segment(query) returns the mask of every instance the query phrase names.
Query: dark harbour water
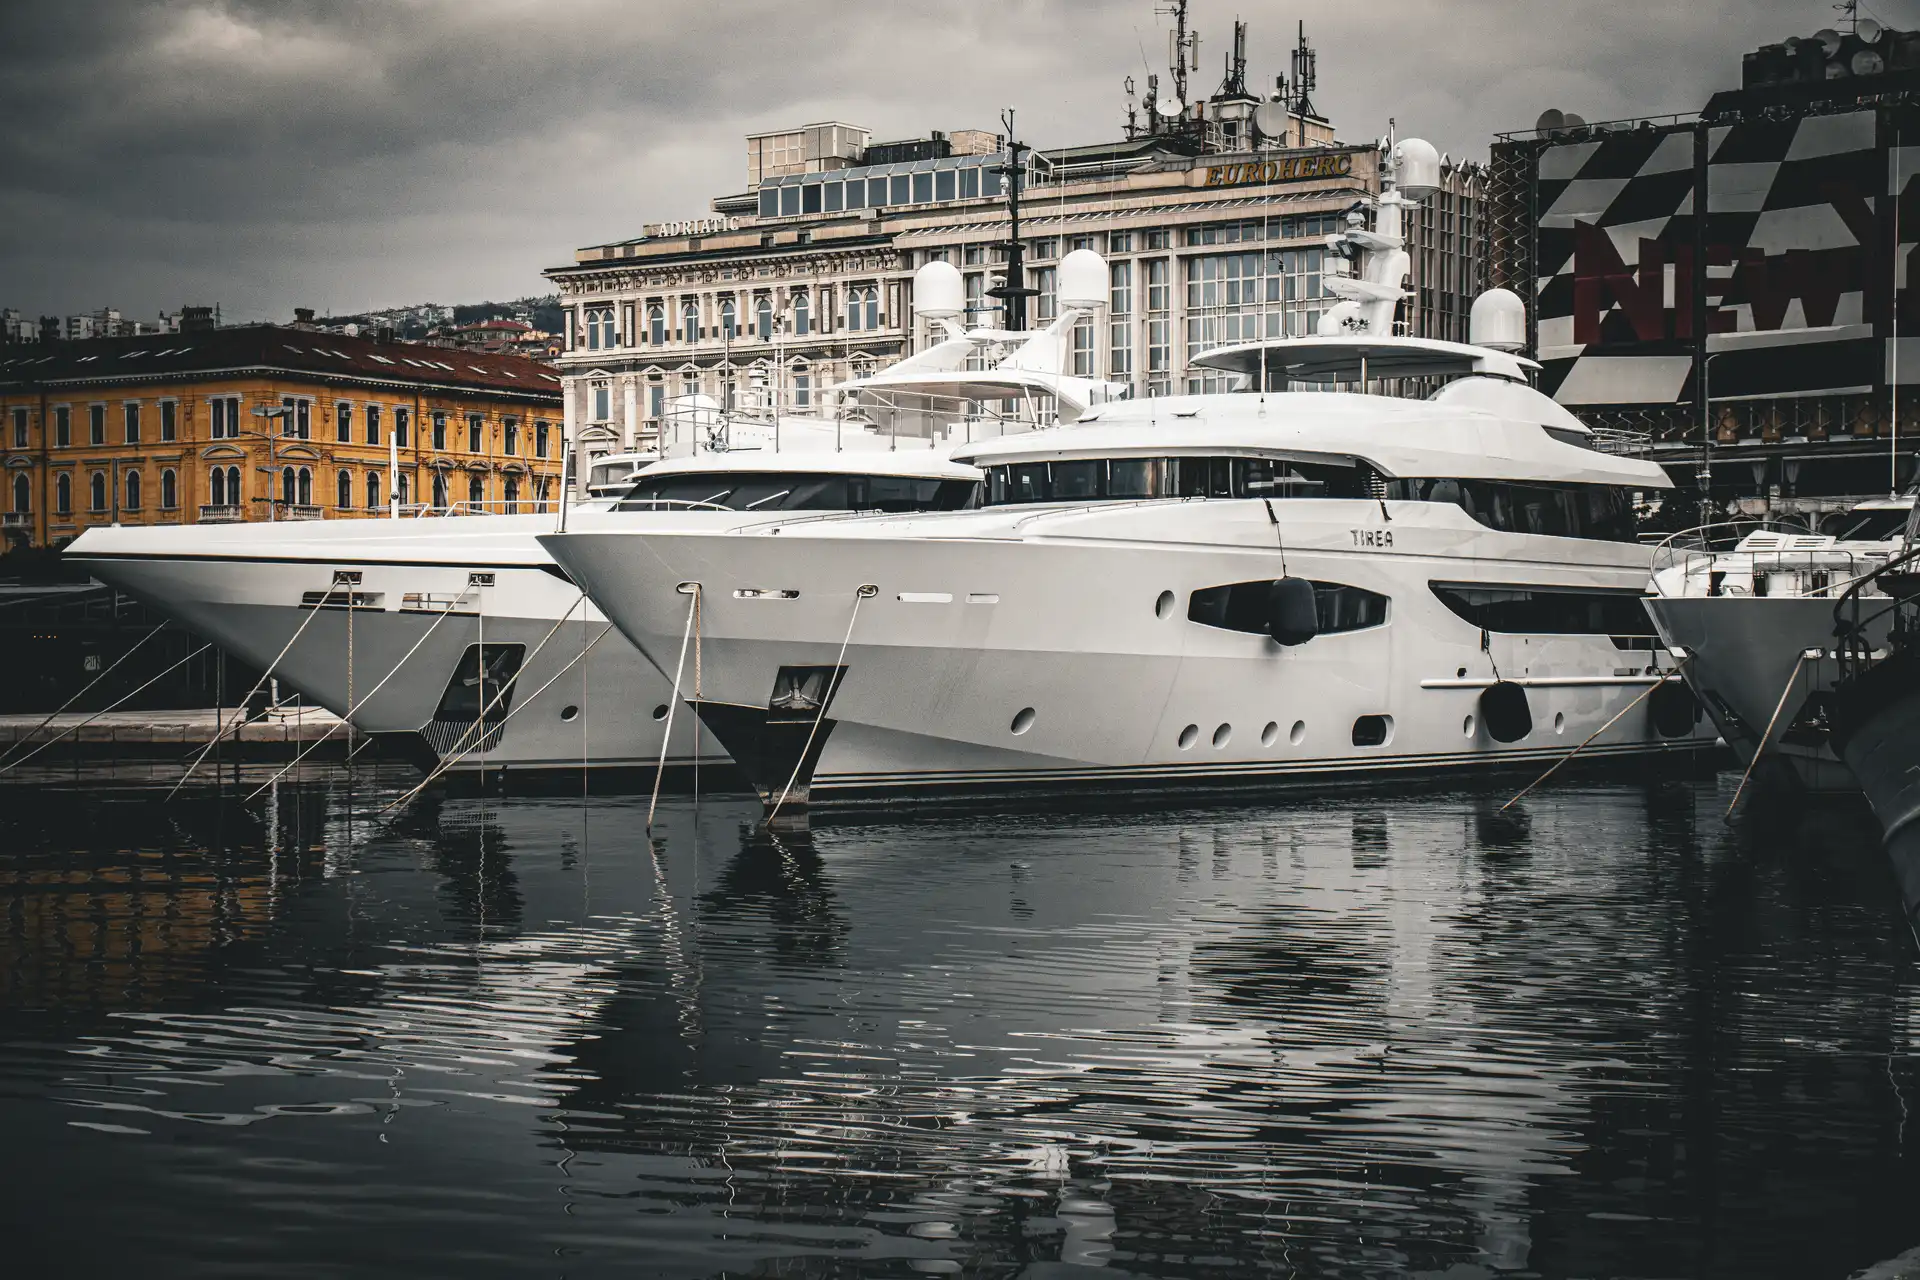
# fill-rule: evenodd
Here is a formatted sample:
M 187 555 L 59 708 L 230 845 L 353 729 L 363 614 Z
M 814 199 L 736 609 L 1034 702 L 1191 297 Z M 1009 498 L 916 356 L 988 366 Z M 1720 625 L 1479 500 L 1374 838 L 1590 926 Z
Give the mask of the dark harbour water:
M 205 789 L 175 800 L 119 782 L 0 791 L 0 1255 L 15 1276 L 1021 1276 L 1136 1275 L 1787 1277 L 1920 1276 L 1920 979 L 1871 820 L 1862 807 L 1718 820 L 1733 782 L 1566 785 L 1499 817 L 1496 798 L 1440 793 L 1118 816 L 955 818 L 835 825 L 783 844 L 755 837 L 745 802 L 672 800 L 651 844 L 642 833 L 645 799 L 430 800 L 381 819 L 371 812 L 411 779 L 357 776 L 290 785 L 249 804 Z

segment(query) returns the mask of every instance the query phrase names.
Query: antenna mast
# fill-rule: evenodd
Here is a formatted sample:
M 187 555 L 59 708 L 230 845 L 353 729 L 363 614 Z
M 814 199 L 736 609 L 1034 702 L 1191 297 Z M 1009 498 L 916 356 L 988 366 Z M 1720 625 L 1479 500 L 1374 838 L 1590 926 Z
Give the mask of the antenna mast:
M 1014 109 L 1008 108 L 1003 112 L 1002 121 L 1007 137 L 1007 162 L 996 170 L 1004 176 L 1010 220 L 1005 277 L 1003 283 L 988 290 L 988 295 L 1002 300 L 1005 328 L 1011 331 L 1023 331 L 1026 327 L 1026 299 L 1039 292 L 1026 286 L 1024 275 L 1024 248 L 1020 232 L 1019 199 L 1023 170 L 1022 155 L 1032 149 L 1016 139 L 1014 132 Z
M 1247 25 L 1244 21 L 1235 20 L 1232 49 L 1225 59 L 1226 70 L 1220 93 L 1224 97 L 1248 97 L 1245 79 Z
M 1310 94 L 1317 88 L 1317 53 L 1307 42 L 1304 32 L 1304 21 L 1300 20 L 1296 47 L 1291 56 L 1292 81 L 1289 113 L 1299 117 L 1299 143 L 1303 148 L 1307 145 L 1306 118 L 1314 112 Z
M 1175 100 L 1184 108 L 1188 103 L 1188 72 L 1190 60 L 1194 69 L 1198 67 L 1198 34 L 1189 31 L 1188 22 L 1189 0 L 1171 0 L 1171 5 L 1155 11 L 1173 17 L 1175 21 L 1174 29 L 1170 34 L 1169 61 Z

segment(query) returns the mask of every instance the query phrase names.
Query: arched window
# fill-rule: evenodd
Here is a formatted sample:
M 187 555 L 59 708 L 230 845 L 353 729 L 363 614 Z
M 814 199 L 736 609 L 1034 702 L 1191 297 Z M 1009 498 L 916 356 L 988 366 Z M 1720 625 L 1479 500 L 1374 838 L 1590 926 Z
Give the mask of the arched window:
M 294 469 L 290 466 L 283 468 L 281 479 L 282 494 L 281 499 L 283 505 L 290 506 L 295 505 L 297 492 L 297 482 Z
M 409 474 L 405 472 L 400 472 L 397 478 L 396 490 L 399 504 L 406 505 L 410 499 L 410 481 Z
M 771 299 L 763 295 L 756 302 L 756 324 L 759 337 L 764 341 L 772 339 L 774 328 L 774 313 Z
M 381 495 L 382 489 L 380 473 L 374 472 L 369 472 L 366 478 L 365 490 L 366 496 L 366 505 L 369 510 L 378 510 L 381 505 Z
M 162 471 L 160 480 L 161 486 L 160 506 L 164 510 L 172 510 L 178 508 L 178 484 L 176 471 L 170 468 Z
M 107 489 L 107 480 L 105 474 L 100 472 L 94 472 L 91 477 L 90 486 L 90 510 L 97 512 L 104 511 L 108 508 Z
M 211 469 L 209 480 L 209 505 L 214 506 L 228 505 L 225 469 L 217 466 Z
M 793 331 L 797 336 L 805 336 L 810 333 L 811 323 L 811 306 L 809 293 L 803 290 L 795 294 L 792 301 Z
M 240 507 L 244 501 L 241 479 L 241 470 L 236 466 L 229 466 L 226 470 L 227 486 L 227 504 Z
M 692 299 L 686 299 L 682 305 L 682 340 L 689 343 L 698 341 L 700 334 L 698 303 Z
M 56 479 L 56 512 L 62 515 L 72 514 L 72 476 L 70 472 L 60 472 Z
M 445 509 L 448 505 L 448 483 L 446 473 L 442 471 L 434 471 L 432 486 L 433 507 Z
M 336 506 L 340 508 L 348 508 L 352 507 L 353 490 L 352 476 L 349 471 L 342 470 L 337 473 L 336 484 Z
M 737 334 L 735 300 L 730 296 L 722 298 L 720 304 L 720 328 L 723 336 L 730 339 Z
M 517 513 L 520 485 L 519 477 L 509 474 L 504 481 L 504 513 L 511 515 Z
M 297 483 L 298 505 L 305 506 L 311 506 L 313 500 L 312 473 L 309 468 L 301 467 L 297 474 Z
M 137 511 L 141 506 L 142 492 L 141 474 L 137 471 L 128 471 L 124 477 L 124 508 Z
M 23 472 L 17 472 L 12 483 L 12 510 L 16 513 L 26 513 L 30 511 L 31 486 L 27 474 Z
M 607 349 L 615 346 L 614 312 L 611 307 L 587 308 L 585 315 L 587 345 L 590 350 Z
M 471 474 L 468 483 L 468 502 L 476 507 L 482 507 L 485 501 L 485 492 L 484 477 L 478 474 Z
M 660 302 L 649 303 L 647 309 L 648 341 L 654 345 L 662 345 L 666 340 L 666 329 L 665 308 Z

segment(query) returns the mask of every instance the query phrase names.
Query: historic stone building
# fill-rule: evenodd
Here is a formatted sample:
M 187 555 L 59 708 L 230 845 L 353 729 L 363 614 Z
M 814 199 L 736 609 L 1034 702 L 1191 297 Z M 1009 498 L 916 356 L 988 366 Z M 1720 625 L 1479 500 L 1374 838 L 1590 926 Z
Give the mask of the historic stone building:
M 59 546 L 96 523 L 162 524 L 332 518 L 386 514 L 392 507 L 534 511 L 558 500 L 563 455 L 559 380 L 549 368 L 528 358 L 354 338 L 298 328 L 251 326 L 148 336 L 0 347 L 0 499 L 7 545 Z
M 816 411 L 822 388 L 888 365 L 928 340 L 911 311 L 912 272 L 930 260 L 948 260 L 964 274 L 970 326 L 1003 327 L 1006 320 L 991 290 L 1005 274 L 1010 230 L 1005 139 L 970 130 L 902 143 L 871 144 L 864 129 L 833 122 L 748 138 L 748 189 L 712 200 L 710 217 L 646 226 L 633 238 L 579 249 L 572 263 L 550 269 L 568 321 L 561 360 L 569 435 L 584 456 L 648 446 L 674 398 L 697 392 L 736 407 Z M 1111 271 L 1110 305 L 1098 321 L 1083 322 L 1071 341 L 1072 371 L 1130 384 L 1138 396 L 1219 388 L 1190 358 L 1211 346 L 1267 335 L 1310 333 L 1331 300 L 1320 287 L 1326 236 L 1379 185 L 1377 144 L 1340 144 L 1326 121 L 1225 89 L 1181 118 L 1119 142 L 1023 153 L 1020 222 L 1032 325 L 1052 320 L 1057 259 L 1082 246 L 1105 254 Z M 1409 218 L 1412 295 L 1400 323 L 1411 334 L 1464 340 L 1470 301 L 1482 286 L 1482 166 L 1447 162 L 1445 190 Z

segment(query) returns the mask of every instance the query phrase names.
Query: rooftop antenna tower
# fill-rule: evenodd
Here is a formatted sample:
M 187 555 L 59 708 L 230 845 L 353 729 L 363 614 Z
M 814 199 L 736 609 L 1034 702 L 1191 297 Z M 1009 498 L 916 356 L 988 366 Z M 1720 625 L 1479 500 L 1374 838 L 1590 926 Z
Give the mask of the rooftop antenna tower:
M 1225 59 L 1225 74 L 1220 91 L 1222 97 L 1248 97 L 1245 78 L 1247 25 L 1244 21 L 1235 20 L 1232 49 Z
M 1174 17 L 1174 30 L 1170 32 L 1169 61 L 1175 100 L 1184 109 L 1188 102 L 1188 70 L 1198 70 L 1199 44 L 1198 34 L 1189 30 L 1188 19 L 1189 0 L 1171 0 L 1170 5 L 1155 11 Z
M 1317 53 L 1307 41 L 1304 32 L 1304 21 L 1300 20 L 1298 31 L 1297 44 L 1291 56 L 1291 86 L 1292 100 L 1289 105 L 1289 113 L 1299 117 L 1299 142 L 1302 147 L 1307 145 L 1306 118 L 1314 112 L 1310 94 L 1317 88 Z
M 1125 136 L 1131 141 L 1137 134 L 1137 120 L 1135 94 L 1135 84 L 1133 79 L 1129 74 L 1124 81 L 1124 89 L 1127 101 Z
M 1859 0 L 1843 0 L 1832 5 L 1833 10 L 1843 14 L 1851 32 L 1857 33 L 1859 28 L 1859 19 L 1858 14 Z
M 1004 176 L 1010 220 L 1005 277 L 1003 283 L 986 291 L 988 295 L 1002 300 L 1005 328 L 1011 331 L 1021 331 L 1026 329 L 1026 299 L 1039 291 L 1026 286 L 1024 274 L 1024 248 L 1020 233 L 1019 200 L 1023 170 L 1022 155 L 1032 149 L 1017 140 L 1014 128 L 1014 109 L 1008 108 L 1003 112 L 1002 121 L 1007 140 L 1007 162 L 997 169 Z

